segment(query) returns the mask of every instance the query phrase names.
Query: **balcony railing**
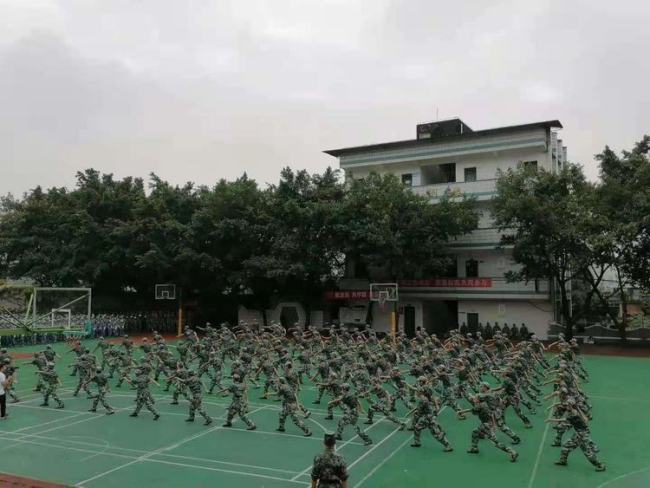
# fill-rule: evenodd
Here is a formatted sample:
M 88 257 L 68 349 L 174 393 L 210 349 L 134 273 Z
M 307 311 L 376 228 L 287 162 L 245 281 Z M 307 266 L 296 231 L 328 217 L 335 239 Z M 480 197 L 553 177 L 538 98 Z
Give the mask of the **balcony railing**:
M 474 196 L 480 200 L 485 200 L 489 199 L 496 194 L 496 190 L 495 185 L 496 179 L 488 179 L 469 182 L 462 182 L 448 183 L 414 186 L 411 190 L 420 195 L 428 195 L 435 199 L 440 198 L 447 192 L 453 195 L 459 196 L 463 194 L 470 196 Z
M 480 229 L 476 229 L 470 233 L 452 238 L 449 242 L 450 247 L 495 247 L 500 245 L 501 237 L 504 233 L 500 231 L 496 228 L 484 228 Z

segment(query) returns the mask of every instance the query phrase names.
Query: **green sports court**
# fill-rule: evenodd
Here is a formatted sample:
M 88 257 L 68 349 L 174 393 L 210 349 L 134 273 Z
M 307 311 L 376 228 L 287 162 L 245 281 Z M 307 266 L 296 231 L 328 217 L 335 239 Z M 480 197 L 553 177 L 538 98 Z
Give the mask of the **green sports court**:
M 77 379 L 67 375 L 73 355 L 67 354 L 56 366 L 63 383 L 58 392 L 66 404 L 63 410 L 39 406 L 42 396 L 31 391 L 35 383 L 34 366 L 21 364 L 17 389 L 22 402 L 9 405 L 10 419 L 1 423 L 0 472 L 73 486 L 88 487 L 144 486 L 197 488 L 209 486 L 230 487 L 289 487 L 308 486 L 312 458 L 322 450 L 322 433 L 335 430 L 336 422 L 325 420 L 325 402 L 316 408 L 307 423 L 315 435 L 307 439 L 288 421 L 286 434 L 276 432 L 279 403 L 257 399 L 259 391 L 250 389 L 250 417 L 257 425 L 257 431 L 249 431 L 237 420 L 231 429 L 220 427 L 229 399 L 214 395 L 205 396 L 206 410 L 216 421 L 205 428 L 199 418 L 192 425 L 185 422 L 188 404 L 169 405 L 170 395 L 157 386 L 153 391 L 161 417 L 156 423 L 147 411 L 135 419 L 128 416 L 133 406 L 134 393 L 129 387 L 113 388 L 108 400 L 118 411 L 114 416 L 87 412 L 91 402 L 83 396 L 71 397 Z M 597 474 L 578 449 L 571 454 L 568 467 L 554 466 L 560 450 L 550 446 L 554 430 L 542 420 L 544 407 L 533 417 L 534 429 L 524 430 L 519 420 L 510 415 L 508 422 L 522 437 L 519 460 L 512 465 L 504 453 L 482 441 L 479 455 L 466 454 L 471 432 L 477 422 L 471 415 L 462 423 L 447 409 L 440 414 L 440 421 L 455 449 L 453 453 L 443 453 L 441 447 L 427 432 L 423 433 L 423 448 L 410 448 L 411 433 L 400 431 L 389 421 L 379 421 L 365 429 L 375 443 L 367 448 L 347 429 L 337 448 L 349 465 L 350 487 L 399 487 L 424 488 L 439 486 L 502 488 L 637 488 L 650 486 L 650 423 L 646 417 L 650 402 L 650 359 L 602 356 L 584 357 L 592 381 L 584 386 L 594 405 L 594 419 L 591 423 L 592 436 L 601 449 L 600 456 L 607 466 L 607 472 Z M 302 400 L 309 409 L 315 392 L 312 386 L 303 389 Z M 37 348 L 25 347 L 11 351 L 23 359 Z M 66 344 L 56 344 L 59 354 L 67 350 Z M 86 341 L 92 349 L 94 342 Z

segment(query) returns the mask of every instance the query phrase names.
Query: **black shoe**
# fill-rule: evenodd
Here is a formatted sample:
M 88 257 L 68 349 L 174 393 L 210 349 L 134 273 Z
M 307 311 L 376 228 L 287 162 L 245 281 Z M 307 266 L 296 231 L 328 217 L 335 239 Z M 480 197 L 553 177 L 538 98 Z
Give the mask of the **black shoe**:
M 96 409 L 94 408 L 92 408 L 87 411 L 95 413 L 96 411 Z
M 319 400 L 315 400 L 311 403 L 315 404 L 319 404 L 322 402 Z
M 521 440 L 519 437 L 517 437 L 511 440 L 513 441 L 511 443 L 514 445 L 520 444 Z
M 133 417 L 137 417 L 138 415 L 138 413 L 134 412 L 129 415 L 129 416 Z
M 421 447 L 421 443 L 411 443 L 410 446 L 413 447 Z
M 187 422 L 194 422 L 195 418 L 193 417 L 189 417 L 184 420 Z
M 367 420 L 364 422 L 362 422 L 366 425 L 372 425 L 374 422 L 371 420 Z
M 561 460 L 559 460 L 554 463 L 554 464 L 560 466 L 567 466 L 567 461 Z
M 512 451 L 510 454 L 510 462 L 516 462 L 519 455 L 516 451 Z
M 333 420 L 334 416 L 333 418 L 333 415 L 327 415 L 325 418 L 325 420 Z
M 232 423 L 231 422 L 227 422 L 222 425 L 224 427 L 232 427 Z
M 153 418 L 154 421 L 157 421 L 160 417 L 160 415 L 159 414 L 155 414 Z
M 478 454 L 479 452 L 478 448 L 471 448 L 467 450 L 467 453 L 474 454 Z
M 335 440 L 343 440 L 342 436 L 340 434 L 336 434 L 335 438 L 337 439 Z
M 279 427 L 275 430 L 278 432 L 284 432 L 287 430 L 283 427 Z
M 180 403 L 177 401 L 174 401 L 170 402 L 170 405 L 177 405 Z
M 46 407 L 49 406 L 49 403 L 45 402 L 39 405 L 42 407 Z
M 368 438 L 364 440 L 364 445 L 367 446 L 372 444 L 374 442 L 369 438 Z
M 204 425 L 206 426 L 211 424 L 214 421 L 210 418 L 208 419 L 206 419 L 203 424 Z
M 113 410 L 107 410 L 106 415 L 111 415 L 115 413 L 115 411 Z
M 595 471 L 600 472 L 601 472 L 606 470 L 606 466 L 602 463 L 600 463 L 597 467 L 596 465 Z
M 304 436 L 307 437 L 308 437 L 312 436 L 312 432 L 310 430 L 306 430 L 308 431 L 304 432 Z
M 248 429 L 245 430 L 251 430 L 249 431 L 256 430 L 256 425 L 252 424 L 254 425 L 252 425 L 246 428 Z
M 554 443 L 550 445 L 553 447 L 560 447 L 562 446 L 561 443 L 555 442 Z
M 59 409 L 63 409 L 64 408 L 64 404 L 62 403 L 61 403 L 55 408 Z

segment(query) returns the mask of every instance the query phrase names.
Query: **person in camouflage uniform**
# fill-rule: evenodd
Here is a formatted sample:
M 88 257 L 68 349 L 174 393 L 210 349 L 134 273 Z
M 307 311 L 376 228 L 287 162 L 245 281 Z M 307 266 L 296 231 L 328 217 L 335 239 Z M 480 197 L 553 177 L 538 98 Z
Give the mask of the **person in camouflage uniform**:
M 185 384 L 192 396 L 189 400 L 189 415 L 186 421 L 193 422 L 195 418 L 195 413 L 197 410 L 204 419 L 204 425 L 208 425 L 212 423 L 212 419 L 205 411 L 202 406 L 203 397 L 202 396 L 202 383 L 198 375 L 195 371 L 189 371 L 188 377 L 185 381 Z
M 44 356 L 47 362 L 56 363 L 56 359 L 60 357 L 53 349 L 51 345 L 47 345 L 43 353 Z
M 285 432 L 285 426 L 286 418 L 290 417 L 295 425 L 302 430 L 305 436 L 311 436 L 312 432 L 305 426 L 304 422 L 295 415 L 298 409 L 298 401 L 295 390 L 294 391 L 283 376 L 278 379 L 277 391 L 276 395 L 279 395 L 282 401 L 282 409 L 279 416 L 279 426 L 276 430 L 280 432 Z
M 374 416 L 375 412 L 381 413 L 389 420 L 400 427 L 400 431 L 407 427 L 405 423 L 396 418 L 390 410 L 390 406 L 393 398 L 382 386 L 381 382 L 377 377 L 369 381 L 371 382 L 368 390 L 360 394 L 360 396 L 365 397 L 368 403 L 367 419 L 364 423 L 368 425 L 372 425 L 374 421 Z M 371 398 L 373 394 L 377 399 L 376 401 Z
M 115 386 L 119 389 L 121 387 L 123 382 L 126 380 L 128 381 L 128 377 L 130 372 L 130 367 L 132 363 L 132 358 L 124 351 L 116 350 L 116 358 L 110 373 L 112 377 L 112 375 L 115 370 L 117 370 L 119 377 L 118 381 Z
M 106 354 L 109 347 L 109 343 L 105 339 L 104 337 L 100 337 L 95 348 L 94 347 L 93 353 L 99 349 L 100 353 L 101 363 L 101 367 L 103 370 L 106 366 L 107 360 Z
M 47 364 L 47 361 L 44 356 L 43 352 L 35 352 L 33 360 L 29 363 L 36 366 L 37 371 L 44 371 Z M 44 381 L 42 375 L 38 375 L 37 383 L 33 391 L 38 392 L 42 390 L 44 386 Z
M 585 417 L 576 404 L 575 400 L 569 398 L 563 404 L 563 409 L 564 416 L 560 418 L 552 418 L 547 421 L 568 424 L 569 428 L 574 430 L 573 436 L 563 444 L 559 460 L 555 462 L 556 465 L 565 466 L 568 464 L 568 457 L 571 452 L 579 447 L 585 456 L 597 471 L 605 471 L 606 468 L 604 464 L 598 460 L 596 453 L 595 444 L 591 438 L 587 422 Z
M 49 398 L 52 397 L 57 403 L 57 408 L 61 409 L 64 408 L 64 404 L 57 395 L 56 391 L 60 382 L 58 375 L 54 369 L 54 363 L 47 363 L 45 369 L 37 371 L 36 373 L 42 376 L 44 381 L 44 388 L 41 390 L 43 394 L 43 402 L 40 406 L 49 406 Z
M 106 394 L 109 392 L 108 377 L 103 371 L 101 367 L 97 367 L 94 373 L 86 380 L 87 384 L 91 382 L 96 384 L 98 389 L 96 394 L 93 395 L 93 402 L 89 412 L 95 412 L 100 402 L 106 411 L 106 415 L 111 415 L 115 413 L 114 409 L 106 402 Z
M 78 360 L 84 353 L 84 349 L 78 341 L 75 341 L 71 349 L 65 354 L 74 353 L 77 357 L 77 361 L 73 364 L 73 368 L 70 376 L 76 376 L 78 369 Z M 45 350 L 44 352 L 47 359 L 47 353 Z M 53 361 L 48 359 L 48 362 L 55 362 Z
M 247 426 L 247 430 L 256 430 L 256 425 L 247 417 L 246 413 L 248 408 L 247 391 L 245 383 L 242 382 L 238 374 L 232 374 L 233 383 L 222 391 L 228 391 L 232 396 L 232 400 L 227 411 L 227 419 L 223 426 L 224 427 L 231 427 L 233 418 L 237 415 Z M 228 394 L 223 395 L 228 397 Z
M 503 399 L 491 391 L 490 385 L 485 381 L 480 384 L 478 397 L 480 401 L 488 405 L 493 414 L 495 425 L 499 430 L 511 438 L 513 444 L 520 444 L 521 438 L 505 423 L 505 414 L 503 406 Z
M 341 396 L 329 402 L 328 407 L 334 407 L 341 404 L 343 407 L 344 413 L 337 425 L 336 436 L 337 440 L 342 440 L 342 435 L 344 427 L 347 425 L 353 426 L 358 436 L 363 440 L 365 445 L 373 444 L 371 438 L 358 426 L 359 412 L 361 410 L 361 406 L 357 397 L 351 390 L 349 384 L 343 384 L 341 387 Z
M 497 438 L 494 427 L 495 423 L 493 415 L 487 403 L 480 401 L 479 396 L 472 396 L 471 400 L 473 404 L 472 408 L 466 411 L 470 411 L 477 416 L 480 422 L 479 426 L 472 431 L 471 442 L 471 447 L 467 452 L 471 454 L 475 454 L 479 453 L 478 444 L 479 440 L 484 439 L 488 439 L 499 449 L 507 453 L 510 457 L 510 462 L 515 462 L 518 457 L 518 453 L 511 448 L 501 443 Z
M 77 386 L 73 394 L 76 398 L 82 388 L 85 391 L 89 398 L 92 396 L 92 392 L 88 389 L 88 379 L 93 375 L 95 358 L 88 349 L 84 349 L 83 354 L 77 358 L 77 360 L 74 365 L 79 372 L 79 376 Z
M 428 428 L 434 438 L 444 446 L 444 452 L 451 452 L 453 449 L 440 425 L 437 420 L 438 406 L 437 402 L 433 400 L 423 391 L 417 393 L 416 401 L 417 421 L 414 422 L 412 447 L 421 447 L 421 442 L 420 437 L 423 430 Z
M 258 368 L 255 375 L 256 379 L 260 378 L 259 377 L 260 373 L 264 373 L 265 379 L 262 396 L 261 394 L 260 399 L 268 399 L 269 390 L 274 384 L 277 379 L 277 375 L 273 359 L 270 352 L 266 352 L 261 360 Z
M 129 415 L 136 418 L 144 405 L 153 415 L 153 420 L 158 420 L 160 416 L 154 406 L 154 400 L 149 389 L 149 385 L 152 380 L 147 374 L 137 374 L 133 381 L 125 379 L 130 383 L 136 387 L 136 396 L 135 400 L 136 406 L 135 411 Z
M 186 382 L 189 376 L 189 371 L 181 361 L 177 361 L 176 372 L 171 376 L 169 378 L 174 386 L 172 397 L 171 405 L 179 405 L 178 399 L 180 395 L 183 395 L 186 399 L 190 400 L 188 394 L 188 390 Z
M 311 475 L 311 488 L 348 488 L 348 476 L 346 463 L 342 457 L 335 452 L 335 436 L 331 434 L 325 434 L 324 439 L 325 448 L 323 453 L 315 457 L 314 460 Z

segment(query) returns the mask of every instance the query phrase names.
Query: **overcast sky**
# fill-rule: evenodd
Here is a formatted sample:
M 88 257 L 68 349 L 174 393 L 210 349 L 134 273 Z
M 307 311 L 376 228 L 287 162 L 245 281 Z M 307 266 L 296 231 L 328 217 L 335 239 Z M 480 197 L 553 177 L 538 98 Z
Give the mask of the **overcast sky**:
M 318 171 L 337 162 L 321 150 L 415 137 L 415 124 L 441 118 L 459 116 L 474 129 L 560 118 L 571 161 L 581 162 L 592 179 L 598 174 L 592 157 L 607 144 L 620 151 L 650 131 L 650 1 L 465 1 L 441 2 L 433 0 L 235 0 L 189 1 L 167 0 L 0 0 L 0 194 L 19 194 L 35 186 L 73 185 L 75 171 L 90 167 L 122 177 L 128 175 L 145 176 L 151 171 L 177 184 L 189 180 L 210 185 L 220 178 L 233 179 L 245 171 L 261 183 L 274 182 L 283 165 Z

